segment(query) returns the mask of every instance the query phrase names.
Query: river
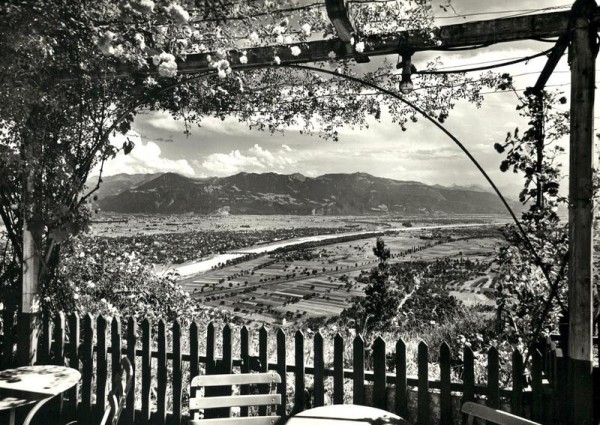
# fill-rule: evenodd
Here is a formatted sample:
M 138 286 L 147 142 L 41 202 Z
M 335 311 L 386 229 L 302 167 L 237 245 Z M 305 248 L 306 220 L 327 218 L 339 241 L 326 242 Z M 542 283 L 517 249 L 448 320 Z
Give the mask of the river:
M 181 277 L 186 277 L 208 271 L 222 263 L 253 253 L 269 253 L 279 248 L 308 242 L 321 241 L 347 236 L 362 235 L 375 235 L 382 232 L 407 232 L 448 228 L 482 227 L 499 225 L 499 223 L 488 223 L 484 224 L 479 223 L 475 224 L 460 224 L 394 228 L 374 231 L 359 231 L 342 233 L 318 235 L 307 237 L 298 237 L 250 247 L 233 250 L 222 254 L 218 254 L 208 258 L 182 264 L 172 267 L 172 269 L 179 273 Z

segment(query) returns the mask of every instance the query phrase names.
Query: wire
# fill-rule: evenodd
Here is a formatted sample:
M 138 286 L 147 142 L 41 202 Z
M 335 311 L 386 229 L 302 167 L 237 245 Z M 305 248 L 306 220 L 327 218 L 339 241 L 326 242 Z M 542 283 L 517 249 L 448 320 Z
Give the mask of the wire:
M 479 71 L 492 69 L 506 66 L 528 61 L 535 58 L 549 54 L 554 48 L 550 48 L 534 55 L 524 57 L 495 64 L 477 67 L 463 69 L 453 70 L 445 70 L 441 69 L 429 71 L 417 71 L 416 74 L 425 74 L 429 75 L 442 74 L 459 73 Z
M 434 16 L 434 19 L 449 19 L 464 18 L 474 16 L 491 15 L 507 13 L 513 13 L 518 15 L 508 15 L 503 17 L 522 16 L 520 15 L 531 13 L 543 11 L 560 9 L 565 8 L 569 8 L 573 5 L 569 4 L 564 5 L 556 6 L 544 8 L 532 9 L 508 10 L 496 11 L 482 12 L 463 14 L 457 14 L 454 16 Z

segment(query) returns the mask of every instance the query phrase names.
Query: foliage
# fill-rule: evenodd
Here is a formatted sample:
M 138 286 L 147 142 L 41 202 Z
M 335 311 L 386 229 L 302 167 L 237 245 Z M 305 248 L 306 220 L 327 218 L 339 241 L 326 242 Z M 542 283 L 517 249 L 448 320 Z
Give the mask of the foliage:
M 542 334 L 558 331 L 558 323 L 566 311 L 566 257 L 568 249 L 566 226 L 559 216 L 559 206 L 566 204 L 566 200 L 559 191 L 561 179 L 561 155 L 563 148 L 559 145 L 560 139 L 568 133 L 568 113 L 555 109 L 556 102 L 563 104 L 567 101 L 559 95 L 545 92 L 538 95 L 529 90 L 520 98 L 519 113 L 528 119 L 529 128 L 522 134 L 518 129 L 508 134 L 503 144 L 495 143 L 497 152 L 507 155 L 499 167 L 505 172 L 511 169 L 516 173 L 523 173 L 525 179 L 524 187 L 519 196 L 520 201 L 530 207 L 522 214 L 521 225 L 531 244 L 527 241 L 514 225 L 507 226 L 505 234 L 510 244 L 500 250 L 498 258 L 500 278 L 496 286 L 498 326 L 508 340 L 518 343 L 522 338 L 529 347 Z
M 62 251 L 63 258 L 56 272 L 56 278 L 45 289 L 42 300 L 46 310 L 74 312 L 85 314 L 112 316 L 132 316 L 139 320 L 147 319 L 155 322 L 160 319 L 171 321 L 176 319 L 189 320 L 204 314 L 186 292 L 176 282 L 177 276 L 173 274 L 157 275 L 151 267 L 144 265 L 138 252 L 133 250 L 129 252 L 115 251 L 107 241 L 92 246 L 85 244 L 77 237 L 67 243 Z

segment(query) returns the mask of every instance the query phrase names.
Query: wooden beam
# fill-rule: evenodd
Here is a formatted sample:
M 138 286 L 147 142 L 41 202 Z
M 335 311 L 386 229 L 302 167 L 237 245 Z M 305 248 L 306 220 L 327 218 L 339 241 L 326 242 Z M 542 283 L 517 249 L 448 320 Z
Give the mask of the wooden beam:
M 569 318 L 568 367 L 569 373 L 568 396 L 568 423 L 579 424 L 591 424 L 593 415 L 593 350 L 592 345 L 593 337 L 593 239 L 594 175 L 593 171 L 595 167 L 594 141 L 595 64 L 597 51 L 597 27 L 590 17 L 596 8 L 594 0 L 577 0 L 573 6 L 574 22 L 569 55 L 571 59 L 571 99 L 569 193 L 569 259 L 568 276 Z
M 325 0 L 325 5 L 329 20 L 331 21 L 336 31 L 338 38 L 345 44 L 345 55 L 353 55 L 357 62 L 361 63 L 365 63 L 370 61 L 368 56 L 362 54 L 358 55 L 354 51 L 354 43 L 357 42 L 356 37 L 356 32 L 351 23 L 349 18 L 348 11 L 345 0 Z
M 325 0 L 325 4 L 328 17 L 334 26 L 339 39 L 346 43 L 350 43 L 355 34 L 355 31 L 349 19 L 348 12 L 344 0 Z
M 473 46 L 483 46 L 512 41 L 563 36 L 569 27 L 570 11 L 566 11 L 480 21 L 443 26 L 436 33 L 442 43 L 439 47 L 426 35 L 418 33 L 401 32 L 390 34 L 363 36 L 360 41 L 365 42 L 365 49 L 362 55 L 373 56 L 396 54 L 402 49 L 416 51 L 441 50 Z M 273 64 L 276 54 L 284 64 L 316 62 L 329 60 L 329 54 L 333 51 L 339 59 L 355 59 L 361 56 L 355 52 L 347 52 L 345 41 L 338 38 L 278 46 L 269 46 L 245 49 L 248 61 L 243 65 L 239 60 L 242 52 L 235 50 L 229 51 L 230 65 L 236 69 L 248 69 Z M 215 53 L 188 54 L 185 61 L 178 61 L 178 70 L 182 75 L 209 71 L 208 56 Z M 147 70 L 140 70 L 125 66 L 119 67 L 110 77 L 128 76 L 134 73 L 141 74 L 156 74 L 156 69 L 149 59 Z M 600 21 L 600 8 L 595 8 L 592 14 L 592 22 L 597 25 Z M 302 52 L 297 56 L 292 56 L 290 47 L 298 46 Z
M 533 88 L 534 93 L 541 93 L 547 83 L 548 80 L 552 74 L 558 63 L 564 54 L 569 44 L 570 38 L 570 34 L 564 32 L 563 36 L 562 34 L 549 55 L 547 62 L 544 67 L 536 83 Z

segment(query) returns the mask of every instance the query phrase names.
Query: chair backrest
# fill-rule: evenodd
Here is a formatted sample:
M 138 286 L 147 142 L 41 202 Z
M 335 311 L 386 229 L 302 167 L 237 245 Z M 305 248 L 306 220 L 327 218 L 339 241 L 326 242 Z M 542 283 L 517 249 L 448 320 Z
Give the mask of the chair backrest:
M 120 364 L 121 367 L 119 372 L 114 376 L 112 388 L 108 396 L 108 405 L 103 415 L 100 425 L 116 425 L 123 410 L 124 409 L 127 396 L 131 387 L 133 375 L 133 369 L 129 360 L 127 357 L 122 357 Z
M 465 402 L 462 407 L 462 412 L 468 415 L 467 422 L 468 425 L 473 425 L 474 421 L 474 418 L 478 418 L 500 425 L 540 425 L 539 423 L 496 409 L 491 408 L 474 402 Z
M 272 393 L 272 387 L 269 394 L 234 395 L 190 398 L 189 410 L 193 420 L 189 424 L 208 425 L 215 422 L 219 424 L 235 424 L 270 425 L 278 422 L 281 418 L 275 415 L 267 416 L 237 417 L 232 417 L 227 420 L 222 418 L 197 420 L 198 410 L 217 409 L 236 407 L 263 406 L 281 405 L 281 395 Z M 269 385 L 269 387 L 282 382 L 279 374 L 275 372 L 267 373 L 224 374 L 208 375 L 200 375 L 193 378 L 191 384 L 191 389 L 197 389 L 209 387 L 224 387 L 234 385 Z

